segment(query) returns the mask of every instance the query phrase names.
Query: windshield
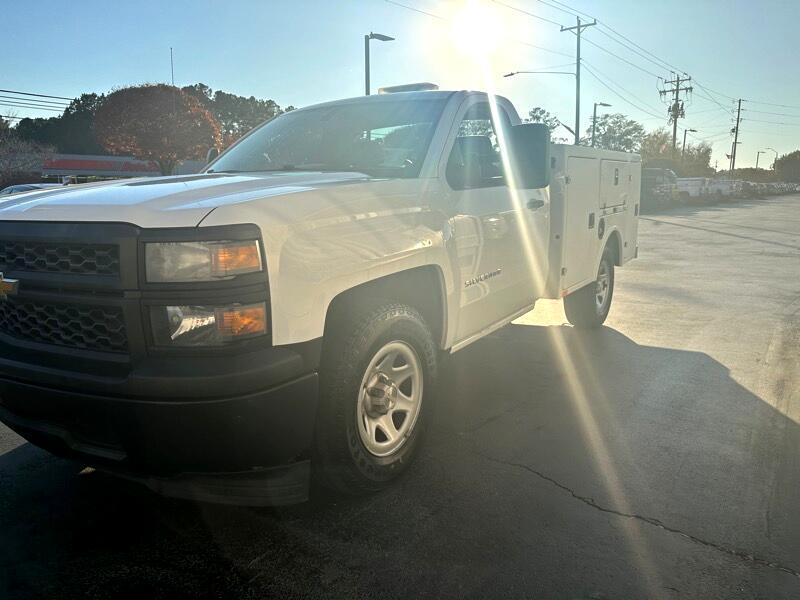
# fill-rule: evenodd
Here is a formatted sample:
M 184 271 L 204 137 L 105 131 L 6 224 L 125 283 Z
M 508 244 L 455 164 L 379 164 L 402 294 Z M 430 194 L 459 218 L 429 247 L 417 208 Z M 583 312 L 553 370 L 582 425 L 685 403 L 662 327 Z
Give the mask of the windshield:
M 446 99 L 435 99 L 357 102 L 307 109 L 282 115 L 258 129 L 214 163 L 209 172 L 243 172 L 301 170 L 356 171 L 379 177 L 414 177 L 418 175 L 433 133 Z

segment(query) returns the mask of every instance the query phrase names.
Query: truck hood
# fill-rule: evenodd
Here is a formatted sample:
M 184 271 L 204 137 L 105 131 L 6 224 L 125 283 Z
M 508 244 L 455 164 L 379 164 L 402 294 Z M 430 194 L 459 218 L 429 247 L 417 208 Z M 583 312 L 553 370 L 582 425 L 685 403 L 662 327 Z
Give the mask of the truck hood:
M 221 173 L 137 179 L 78 185 L 16 194 L 0 202 L 0 221 L 111 222 L 124 222 L 144 227 L 195 227 L 218 206 L 259 200 L 271 197 L 369 181 L 369 177 L 361 173 L 341 172 L 282 172 L 257 174 L 227 174 Z

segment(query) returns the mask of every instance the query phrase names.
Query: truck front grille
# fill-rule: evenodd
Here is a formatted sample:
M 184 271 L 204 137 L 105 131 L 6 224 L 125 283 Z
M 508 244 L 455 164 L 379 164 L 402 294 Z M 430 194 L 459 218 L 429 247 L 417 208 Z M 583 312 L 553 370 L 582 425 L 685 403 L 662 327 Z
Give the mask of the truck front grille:
M 0 271 L 59 273 L 65 274 L 86 275 L 118 276 L 120 268 L 119 247 L 111 244 L 89 244 L 25 242 L 0 240 Z
M 0 303 L 0 333 L 21 340 L 94 351 L 124 353 L 129 349 L 124 317 L 122 310 L 116 307 L 69 304 L 58 304 L 9 298 Z

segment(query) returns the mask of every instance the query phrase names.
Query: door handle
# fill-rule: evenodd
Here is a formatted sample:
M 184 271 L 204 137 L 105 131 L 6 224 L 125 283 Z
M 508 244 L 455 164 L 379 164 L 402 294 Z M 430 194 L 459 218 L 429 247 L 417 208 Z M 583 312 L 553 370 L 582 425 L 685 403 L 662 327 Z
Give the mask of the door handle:
M 545 205 L 545 201 L 536 199 L 530 199 L 527 204 L 527 208 L 534 211 L 537 210 Z

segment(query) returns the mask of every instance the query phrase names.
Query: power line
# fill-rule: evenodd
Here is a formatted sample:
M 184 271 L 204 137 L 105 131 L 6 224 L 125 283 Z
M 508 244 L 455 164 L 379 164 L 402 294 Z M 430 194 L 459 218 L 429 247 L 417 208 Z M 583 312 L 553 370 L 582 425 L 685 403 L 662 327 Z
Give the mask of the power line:
M 506 8 L 526 15 L 557 26 L 562 27 L 563 25 L 558 22 L 541 16 L 528 11 L 506 3 L 499 0 L 493 0 L 491 1 Z
M 746 112 L 749 112 L 761 114 L 765 114 L 779 116 L 784 116 L 800 118 L 800 114 L 782 113 L 778 112 L 762 111 L 750 109 L 746 109 Z
M 54 107 L 64 109 L 69 105 L 50 101 L 42 100 L 31 99 L 5 95 L 0 94 L 0 99 L 4 99 L 16 101 L 18 102 L 21 101 L 28 103 L 44 106 Z
M 694 83 L 708 92 L 721 96 L 728 100 L 737 101 L 738 99 L 734 97 L 717 91 L 701 84 L 695 79 Z
M 573 16 L 582 16 L 587 18 L 594 19 L 592 15 L 572 8 L 556 0 L 537 0 L 537 1 L 550 7 L 570 15 Z
M 64 109 L 50 108 L 33 105 L 30 105 L 18 103 L 10 103 L 0 102 L 0 106 L 4 106 L 18 108 L 22 108 L 38 110 L 50 111 L 62 113 Z
M 747 118 L 743 118 L 742 121 L 762 123 L 785 126 L 800 126 L 800 123 L 796 123 L 778 122 L 766 120 L 755 119 Z
M 740 129 L 741 132 L 755 135 L 778 136 L 790 137 L 797 138 L 799 133 L 785 133 L 773 131 L 766 131 L 748 130 Z
M 657 67 L 670 71 L 670 67 L 665 63 L 659 59 L 654 59 L 634 48 L 617 39 L 602 29 L 598 29 L 597 32 L 618 44 L 637 55 L 653 64 Z
M 398 2 L 395 0 L 383 0 L 389 4 L 421 14 L 442 21 L 449 22 L 452 20 L 437 14 Z M 573 57 L 569 54 L 554 50 L 517 39 L 511 39 L 516 43 L 539 50 L 553 54 L 571 58 Z
M 661 68 L 671 69 L 681 73 L 682 70 L 659 57 L 612 27 L 603 21 L 589 14 L 573 8 L 557 0 L 538 0 L 540 3 L 570 15 L 579 15 L 597 20 L 600 27 L 607 30 L 637 49 L 653 58 L 648 58 L 618 40 L 610 39 L 645 58 L 657 66 Z M 605 36 L 610 37 L 607 33 L 601 31 Z
M 800 109 L 800 106 L 796 105 L 789 105 L 773 103 L 754 100 L 748 99 L 748 102 L 758 104 L 783 108 Z
M 536 0 L 541 4 L 572 16 L 579 15 L 596 20 L 600 27 L 598 32 L 640 57 L 660 68 L 671 68 L 678 72 L 682 71 L 602 21 L 598 21 L 595 17 L 557 0 Z M 713 96 L 717 96 L 730 100 L 736 100 L 736 98 L 704 85 L 696 80 L 692 81 L 701 91 L 697 92 L 700 98 L 714 103 L 718 108 L 726 113 L 730 114 L 733 109 L 725 106 Z M 648 75 L 661 79 L 659 75 L 617 54 L 605 47 L 587 38 L 586 42 L 632 67 Z M 534 18 L 553 24 L 559 23 L 541 16 L 496 0 L 492 0 L 497 3 L 516 11 Z M 755 104 L 800 110 L 800 106 L 749 100 Z M 751 110 L 750 112 L 800 118 L 800 115 L 776 112 Z M 779 125 L 795 126 L 798 124 L 752 119 L 746 119 L 751 121 Z M 642 109 L 621 96 L 620 98 L 642 111 Z M 604 30 L 613 34 L 616 38 L 611 35 Z M 653 114 L 645 110 L 646 114 Z
M 596 66 L 583 60 L 584 64 L 585 65 L 595 71 L 595 75 L 600 75 L 608 81 L 611 81 L 617 88 L 621 90 L 631 98 L 632 98 L 649 109 L 654 111 L 661 110 L 649 106 L 647 102 L 638 97 L 634 94 L 615 81 L 608 75 L 599 70 Z M 647 110 L 642 111 L 661 120 L 664 120 L 664 114 L 658 115 Z M 643 110 L 640 107 L 639 110 Z
M 595 47 L 640 71 L 646 74 L 654 77 L 658 79 L 662 79 L 664 78 L 626 59 L 587 38 L 585 41 Z
M 732 111 L 732 108 L 727 108 L 713 97 L 709 89 L 696 81 L 693 82 L 706 93 L 704 97 L 701 93 L 701 96 L 717 105 L 719 107 L 727 111 Z
M 73 98 L 64 97 L 58 96 L 48 95 L 35 93 L 23 92 L 14 90 L 0 89 L 0 92 L 16 94 L 20 95 L 33 96 L 45 98 L 49 98 L 66 100 L 71 101 L 75 99 Z
M 397 2 L 394 0 L 383 0 L 386 2 L 393 5 L 416 12 L 431 17 L 442 20 L 447 21 L 445 17 L 420 9 Z
M 602 85 L 622 100 L 631 106 L 644 113 L 664 121 L 664 115 L 657 115 L 645 108 L 643 108 L 630 100 L 614 89 L 607 83 L 590 67 L 584 63 L 586 70 Z

